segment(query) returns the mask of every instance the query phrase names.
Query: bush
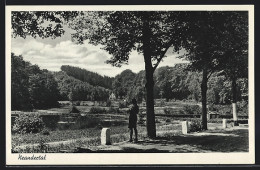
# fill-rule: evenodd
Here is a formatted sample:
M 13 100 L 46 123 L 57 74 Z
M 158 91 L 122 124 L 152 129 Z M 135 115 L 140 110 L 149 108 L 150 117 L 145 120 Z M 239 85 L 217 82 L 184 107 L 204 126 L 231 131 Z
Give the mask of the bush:
M 106 107 L 110 107 L 112 104 L 111 100 L 107 100 L 106 103 Z
M 42 119 L 45 125 L 45 127 L 51 130 L 55 130 L 57 128 L 57 124 L 60 119 L 60 115 L 40 115 L 40 116 Z
M 127 106 L 126 102 L 121 102 L 120 100 L 119 104 L 119 108 L 126 108 L 127 107 L 126 104 Z
M 70 108 L 70 113 L 80 113 L 80 112 L 77 108 L 76 106 L 72 106 L 71 110 Z
M 164 107 L 165 105 L 165 101 L 163 100 L 162 99 L 159 103 L 160 108 L 161 107 Z
M 142 111 L 139 115 L 138 124 L 139 124 L 143 125 L 145 122 L 145 114 L 142 114 Z
M 217 107 L 215 105 L 211 104 L 208 105 L 208 110 L 211 111 L 218 111 Z
M 182 111 L 174 108 L 166 107 L 163 109 L 163 110 L 166 115 L 171 115 L 169 114 L 173 115 L 176 114 L 180 114 L 183 113 L 179 111 Z
M 48 129 L 43 129 L 41 132 L 41 134 L 46 135 L 50 135 L 50 133 Z
M 78 101 L 77 101 L 73 104 L 76 106 L 80 106 L 80 102 Z
M 89 112 L 89 113 L 94 114 L 106 113 L 106 109 L 99 107 L 92 107 Z
M 248 103 L 245 101 L 239 101 L 241 102 L 237 102 L 237 108 L 239 115 L 248 115 Z
M 185 114 L 201 114 L 201 110 L 200 106 L 196 105 L 184 105 L 183 110 Z
M 201 120 L 196 119 L 192 119 L 194 120 L 191 120 L 190 127 L 190 132 L 195 132 L 202 131 L 202 127 Z
M 45 126 L 44 121 L 43 123 L 42 118 L 38 117 L 40 116 L 36 114 L 30 114 L 24 115 L 26 114 L 22 114 L 18 117 L 16 117 L 14 126 L 12 127 L 12 131 L 16 133 L 38 133 L 42 131 Z

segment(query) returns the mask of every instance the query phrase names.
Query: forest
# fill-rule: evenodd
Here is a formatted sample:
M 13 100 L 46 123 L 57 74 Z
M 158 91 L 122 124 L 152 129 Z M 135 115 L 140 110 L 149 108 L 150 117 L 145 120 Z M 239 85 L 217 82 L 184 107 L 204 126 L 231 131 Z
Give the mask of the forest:
M 57 72 L 52 72 L 45 69 L 41 70 L 37 65 L 33 65 L 29 62 L 25 61 L 22 56 L 17 56 L 12 53 L 11 67 L 12 71 L 12 110 L 24 110 L 41 109 L 54 107 L 58 107 L 58 101 L 108 101 L 111 93 L 115 93 L 116 99 L 121 100 L 131 101 L 132 98 L 136 98 L 139 103 L 145 101 L 146 92 L 145 89 L 145 73 L 143 70 L 137 73 L 135 73 L 128 69 L 113 77 L 102 76 L 96 73 L 91 72 L 85 69 L 71 66 L 61 66 L 61 71 Z M 154 99 L 177 100 L 187 100 L 199 102 L 201 101 L 201 93 L 200 89 L 201 79 L 201 73 L 193 71 L 189 69 L 189 63 L 177 64 L 173 67 L 166 66 L 164 67 L 160 67 L 155 71 L 154 76 L 155 83 L 154 90 Z M 224 76 L 221 72 L 217 72 L 212 74 L 212 75 L 208 82 L 207 100 L 209 104 L 218 104 L 225 105 L 230 104 L 232 100 L 231 81 Z M 248 77 L 244 78 L 239 78 L 237 81 L 237 101 L 247 101 L 248 87 Z

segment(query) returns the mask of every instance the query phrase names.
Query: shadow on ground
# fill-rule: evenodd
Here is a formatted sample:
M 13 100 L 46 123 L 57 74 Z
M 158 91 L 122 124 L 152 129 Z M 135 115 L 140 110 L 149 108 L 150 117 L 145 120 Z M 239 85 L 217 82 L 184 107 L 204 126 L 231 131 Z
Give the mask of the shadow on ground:
M 158 137 L 154 140 L 150 140 L 144 141 L 143 140 L 142 145 L 150 145 L 152 144 L 161 146 L 174 145 L 185 145 L 197 148 L 199 150 L 205 150 L 215 152 L 248 152 L 249 147 L 248 138 L 248 129 L 239 129 L 235 130 L 231 131 L 233 132 L 228 131 L 224 131 L 222 130 L 208 133 L 211 135 L 186 135 L 174 136 L 162 137 Z M 193 149 L 186 148 L 182 151 L 186 152 L 193 152 Z M 219 135 L 220 133 L 225 134 L 223 135 Z
M 78 153 L 88 152 L 103 153 L 165 153 L 169 152 L 176 153 L 207 152 L 248 152 L 249 147 L 248 140 L 248 129 L 235 129 L 231 131 L 219 130 L 215 130 L 213 131 L 209 130 L 204 132 L 196 133 L 192 133 L 187 135 L 169 136 L 171 135 L 160 137 L 155 138 L 157 139 L 140 141 L 136 144 L 129 143 L 125 143 L 119 144 L 117 149 L 113 150 L 114 149 L 104 149 L 98 150 L 82 149 L 82 148 L 76 151 Z

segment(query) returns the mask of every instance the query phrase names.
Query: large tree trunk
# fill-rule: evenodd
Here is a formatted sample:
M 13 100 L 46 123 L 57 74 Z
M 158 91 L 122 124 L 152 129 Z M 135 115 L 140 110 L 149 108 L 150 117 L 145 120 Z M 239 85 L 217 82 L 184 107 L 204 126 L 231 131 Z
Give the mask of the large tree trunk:
M 154 98 L 153 91 L 154 85 L 153 76 L 153 72 L 149 70 L 146 69 L 146 93 L 146 109 L 147 115 L 146 122 L 147 132 L 147 136 L 150 138 L 155 138 L 156 136 L 155 118 L 154 107 Z
M 143 51 L 145 63 L 146 79 L 146 117 L 147 136 L 150 138 L 155 138 L 156 136 L 155 116 L 154 111 L 154 99 L 153 90 L 154 86 L 153 75 L 154 71 L 152 66 L 151 55 L 151 50 L 149 44 L 150 40 L 151 32 L 149 25 L 149 14 L 146 12 L 144 12 L 143 19 L 143 32 L 142 30 L 143 36 Z
M 202 102 L 202 128 L 203 130 L 207 130 L 207 68 L 204 68 L 202 73 L 203 75 L 201 86 L 201 90 Z
M 232 102 L 233 114 L 234 126 L 238 126 L 238 122 L 237 109 L 237 102 L 236 104 L 237 100 L 237 91 L 236 86 L 237 88 L 236 82 L 236 78 L 232 78 Z

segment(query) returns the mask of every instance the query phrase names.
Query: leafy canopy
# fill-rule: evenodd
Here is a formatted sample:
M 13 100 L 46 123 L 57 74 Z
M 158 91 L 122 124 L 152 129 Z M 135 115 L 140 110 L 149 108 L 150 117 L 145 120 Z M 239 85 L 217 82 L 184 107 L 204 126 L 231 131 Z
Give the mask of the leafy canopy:
M 86 40 L 95 45 L 99 44 L 103 45 L 103 49 L 109 52 L 112 56 L 112 58 L 106 62 L 116 66 L 120 66 L 128 63 L 129 55 L 132 50 L 136 50 L 140 53 L 143 53 L 143 31 L 144 23 L 148 22 L 151 33 L 149 40 L 149 44 L 151 51 L 151 58 L 153 62 L 154 70 L 165 56 L 166 51 L 172 46 L 175 52 L 179 51 L 181 47 L 181 40 L 185 32 L 185 23 L 180 19 L 184 17 L 184 13 L 180 12 L 158 11 L 111 11 L 105 12 L 95 11 L 93 12 L 84 12 L 84 14 L 78 16 L 69 23 L 69 26 L 77 32 L 72 35 L 72 39 L 78 43 L 82 43 Z M 144 16 L 150 16 L 148 18 Z

